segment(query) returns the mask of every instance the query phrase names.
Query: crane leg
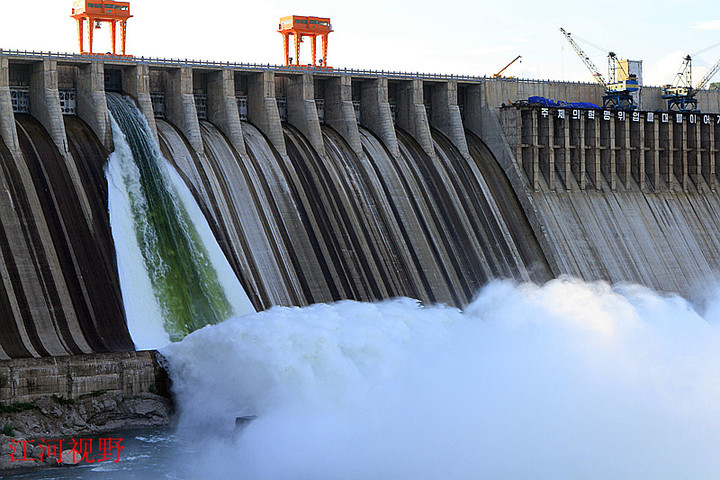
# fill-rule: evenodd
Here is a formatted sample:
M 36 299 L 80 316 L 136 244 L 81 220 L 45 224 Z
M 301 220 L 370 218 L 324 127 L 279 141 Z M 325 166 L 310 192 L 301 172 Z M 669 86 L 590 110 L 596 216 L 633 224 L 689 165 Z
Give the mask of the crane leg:
M 127 30 L 126 21 L 122 20 L 120 25 L 121 29 L 121 54 L 124 56 L 126 53 L 126 42 Z
M 284 52 L 285 64 L 286 66 L 290 64 L 289 55 L 289 34 L 284 33 L 282 34 L 283 38 L 283 44 Z
M 76 18 L 78 33 L 79 47 L 81 55 L 83 53 L 84 43 L 84 19 L 82 18 Z
M 89 53 L 92 54 L 93 52 L 93 41 L 94 27 L 94 22 L 91 18 L 88 23 L 89 29 L 88 27 Z
M 327 59 L 328 39 L 328 35 L 326 34 L 322 36 L 323 38 L 323 47 L 322 45 L 323 50 L 322 54 L 323 58 L 323 66 L 326 67 L 328 66 Z
M 115 55 L 116 53 L 116 21 L 112 21 L 111 26 L 111 34 L 112 54 Z
M 316 38 L 318 38 L 314 35 L 312 36 L 311 47 L 312 65 L 314 66 L 316 63 Z

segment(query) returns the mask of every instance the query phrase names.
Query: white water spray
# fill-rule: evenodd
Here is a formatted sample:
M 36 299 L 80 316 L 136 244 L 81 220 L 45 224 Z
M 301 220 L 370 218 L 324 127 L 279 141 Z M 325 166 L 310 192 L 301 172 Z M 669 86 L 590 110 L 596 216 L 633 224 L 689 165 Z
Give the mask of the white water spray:
M 193 457 L 189 469 L 207 478 L 276 479 L 673 479 L 708 479 L 720 477 L 720 331 L 711 308 L 704 318 L 681 298 L 661 296 L 640 286 L 611 286 L 556 279 L 542 287 L 493 282 L 463 311 L 441 306 L 424 307 L 407 298 L 371 304 L 350 301 L 304 308 L 276 308 L 204 328 L 165 349 L 178 398 L 183 430 L 193 435 L 201 454 Z M 231 434 L 236 415 L 259 415 L 240 435 Z

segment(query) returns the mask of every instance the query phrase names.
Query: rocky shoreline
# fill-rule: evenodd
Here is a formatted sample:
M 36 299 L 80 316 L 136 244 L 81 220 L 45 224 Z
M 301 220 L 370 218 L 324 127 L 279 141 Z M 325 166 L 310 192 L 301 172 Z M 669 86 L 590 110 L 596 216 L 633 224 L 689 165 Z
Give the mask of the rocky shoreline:
M 59 463 L 60 451 L 69 451 L 73 445 L 73 440 L 86 436 L 112 432 L 121 429 L 171 425 L 172 405 L 170 398 L 149 392 L 145 392 L 129 397 L 120 393 L 101 390 L 82 395 L 73 400 L 54 395 L 39 398 L 30 403 L 15 403 L 0 407 L 0 474 L 71 464 L 71 455 L 63 455 L 63 462 Z M 50 445 L 62 445 L 51 449 Z

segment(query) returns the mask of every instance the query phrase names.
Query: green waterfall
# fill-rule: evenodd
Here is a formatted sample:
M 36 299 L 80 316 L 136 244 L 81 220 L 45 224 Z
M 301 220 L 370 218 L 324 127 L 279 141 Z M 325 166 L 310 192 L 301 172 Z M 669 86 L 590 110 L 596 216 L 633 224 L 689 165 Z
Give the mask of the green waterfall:
M 158 306 L 163 318 L 163 326 L 171 341 L 178 341 L 191 332 L 208 324 L 219 323 L 232 315 L 234 309 L 220 280 L 207 249 L 178 191 L 178 187 L 171 177 L 172 168 L 162 156 L 143 116 L 130 99 L 117 94 L 108 94 L 108 104 L 113 118 L 123 135 L 114 132 L 116 153 L 125 164 L 122 168 L 122 181 L 127 189 L 135 237 Z

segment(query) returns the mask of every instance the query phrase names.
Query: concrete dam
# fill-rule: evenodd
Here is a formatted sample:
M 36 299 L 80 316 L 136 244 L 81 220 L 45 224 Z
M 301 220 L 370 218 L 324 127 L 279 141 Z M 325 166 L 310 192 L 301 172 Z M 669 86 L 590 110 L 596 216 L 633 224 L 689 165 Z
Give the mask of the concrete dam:
M 536 95 L 565 100 L 600 103 L 602 88 L 591 84 L 252 65 L 174 60 L 0 52 L 0 253 L 0 359 L 134 350 L 126 313 L 108 208 L 107 160 L 115 149 L 112 118 L 121 115 L 122 98 L 128 98 L 161 151 L 193 195 L 220 248 L 255 309 L 352 299 L 366 301 L 401 296 L 458 306 L 468 303 L 482 285 L 497 277 L 540 283 L 564 274 L 588 280 L 636 283 L 691 298 L 716 277 L 720 259 L 719 204 L 716 164 L 720 143 L 720 92 L 699 92 L 700 113 L 663 112 L 660 89 L 642 88 L 639 112 L 541 107 L 517 101 Z M 179 245 L 166 248 L 179 256 Z

